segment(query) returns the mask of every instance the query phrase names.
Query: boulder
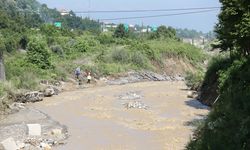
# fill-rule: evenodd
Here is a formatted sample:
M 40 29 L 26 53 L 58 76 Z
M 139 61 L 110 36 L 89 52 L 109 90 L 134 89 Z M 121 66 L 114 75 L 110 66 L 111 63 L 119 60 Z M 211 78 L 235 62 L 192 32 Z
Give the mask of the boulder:
M 32 91 L 34 92 L 30 92 L 26 93 L 24 97 L 25 97 L 25 101 L 23 102 L 33 102 L 42 101 L 44 96 L 43 93 L 42 93 L 38 91 Z
M 23 103 L 19 103 L 15 102 L 11 104 L 10 103 L 9 108 L 12 110 L 20 110 L 25 108 L 25 104 Z
M 53 129 L 51 132 L 51 134 L 57 137 L 61 136 L 62 134 L 62 130 L 60 129 Z
M 49 87 L 45 89 L 44 92 L 44 96 L 46 97 L 50 97 L 54 95 L 55 94 L 55 90 L 53 88 Z
M 188 91 L 187 96 L 189 98 L 196 98 L 197 94 L 196 92 L 192 91 Z
M 44 150 L 51 150 L 52 149 L 50 145 L 46 143 L 40 143 L 40 148 L 42 148 Z

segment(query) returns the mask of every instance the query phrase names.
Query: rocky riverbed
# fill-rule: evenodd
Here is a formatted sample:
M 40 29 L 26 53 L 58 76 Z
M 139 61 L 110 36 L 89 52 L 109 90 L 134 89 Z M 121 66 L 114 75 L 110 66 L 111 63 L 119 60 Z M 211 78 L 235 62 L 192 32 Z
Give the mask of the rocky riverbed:
M 67 144 L 54 148 L 60 150 L 76 149 L 74 150 L 89 149 L 145 149 L 160 150 L 164 149 L 169 150 L 182 150 L 191 137 L 194 128 L 192 121 L 200 120 L 206 116 L 210 109 L 193 99 L 187 98 L 188 91 L 186 89 L 184 82 L 163 81 L 161 82 L 143 82 L 121 85 L 114 85 L 81 89 L 69 92 L 65 92 L 57 96 L 47 98 L 41 102 L 29 105 L 42 111 L 68 127 L 69 138 Z
M 0 149 L 4 147 L 11 147 L 17 149 L 29 149 L 33 150 L 40 149 L 77 149 L 111 149 L 183 149 L 192 134 L 192 120 L 202 119 L 208 113 L 209 108 L 199 103 L 198 101 L 187 98 L 188 92 L 181 76 L 172 77 L 147 71 L 140 72 L 130 72 L 117 77 L 111 77 L 101 78 L 89 85 L 79 85 L 73 80 L 71 84 L 65 83 L 61 83 L 57 85 L 48 85 L 42 94 L 41 99 L 37 93 L 33 99 L 32 94 L 35 92 L 29 92 L 20 97 L 21 102 L 40 102 L 27 104 L 19 103 L 15 103 L 10 106 L 12 114 L 5 116 L 1 116 L 0 129 Z M 151 82 L 153 81 L 162 81 L 160 82 Z M 64 92 L 58 95 L 62 90 Z M 103 83 L 101 87 L 99 83 Z M 43 82 L 42 84 L 48 84 Z
M 67 130 L 66 126 L 61 125 L 59 122 L 53 120 L 49 116 L 38 110 L 34 108 L 28 108 L 23 104 L 19 103 L 15 103 L 15 112 L 6 116 L 1 116 L 0 129 L 0 149 L 13 150 L 11 149 L 30 150 L 39 150 L 43 149 L 50 150 L 51 147 L 65 143 L 68 136 Z

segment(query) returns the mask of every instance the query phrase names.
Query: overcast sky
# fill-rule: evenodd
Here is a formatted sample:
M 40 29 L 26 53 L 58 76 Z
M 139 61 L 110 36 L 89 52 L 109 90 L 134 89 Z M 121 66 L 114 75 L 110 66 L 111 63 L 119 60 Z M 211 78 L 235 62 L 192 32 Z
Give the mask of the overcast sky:
M 54 8 L 70 10 L 77 11 L 87 11 L 92 10 L 90 11 L 101 10 L 129 10 L 152 9 L 170 9 L 181 8 L 214 7 L 219 7 L 220 5 L 219 0 L 146 0 L 87 0 L 38 0 L 39 2 L 47 4 L 49 8 Z M 157 26 L 162 25 L 172 26 L 176 28 L 182 28 L 195 29 L 199 31 L 207 32 L 213 30 L 214 26 L 217 22 L 217 17 L 219 10 L 215 11 L 197 14 L 192 14 L 176 16 L 172 16 L 155 18 L 146 18 L 140 19 L 122 20 L 110 21 L 108 22 L 121 23 L 136 24 L 153 25 Z M 175 11 L 173 12 L 151 12 L 129 13 L 110 13 L 106 14 L 102 13 L 96 14 L 77 14 L 83 16 L 89 16 L 93 19 L 116 18 L 125 17 L 142 16 L 159 15 L 183 13 L 179 11 Z M 195 9 L 191 11 L 196 11 Z

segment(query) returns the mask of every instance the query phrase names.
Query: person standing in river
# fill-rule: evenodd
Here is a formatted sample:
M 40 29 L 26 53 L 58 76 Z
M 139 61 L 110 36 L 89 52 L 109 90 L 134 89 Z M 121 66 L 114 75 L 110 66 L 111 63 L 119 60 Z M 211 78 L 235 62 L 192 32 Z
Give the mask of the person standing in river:
M 81 73 L 80 67 L 77 67 L 75 70 L 75 75 L 76 79 L 79 79 L 79 77 Z
M 90 84 L 91 78 L 91 72 L 88 72 L 87 75 L 87 83 Z

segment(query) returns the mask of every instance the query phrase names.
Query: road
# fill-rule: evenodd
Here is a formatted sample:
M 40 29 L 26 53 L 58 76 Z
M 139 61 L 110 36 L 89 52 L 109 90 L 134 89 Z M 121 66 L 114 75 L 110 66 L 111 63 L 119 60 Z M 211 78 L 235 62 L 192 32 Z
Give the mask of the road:
M 151 150 L 179 150 L 184 149 L 192 134 L 194 127 L 187 124 L 195 119 L 200 119 L 208 114 L 209 109 L 201 104 L 197 101 L 187 98 L 187 91 L 184 82 L 142 82 L 132 84 L 94 87 L 61 93 L 60 95 L 47 98 L 42 102 L 31 104 L 31 106 L 42 111 L 47 114 L 55 120 L 68 127 L 69 133 L 69 138 L 67 144 L 54 149 L 63 150 L 81 150 L 85 149 L 92 150 L 140 150 L 144 149 Z M 124 107 L 123 103 L 127 101 L 134 101 L 132 100 L 121 100 L 121 96 L 128 92 L 135 92 L 142 97 L 136 101 L 140 101 L 149 107 L 145 109 L 132 108 L 128 109 Z

